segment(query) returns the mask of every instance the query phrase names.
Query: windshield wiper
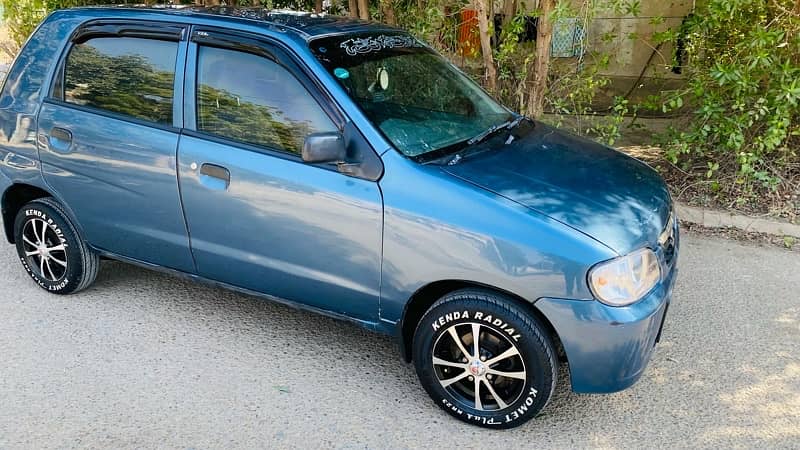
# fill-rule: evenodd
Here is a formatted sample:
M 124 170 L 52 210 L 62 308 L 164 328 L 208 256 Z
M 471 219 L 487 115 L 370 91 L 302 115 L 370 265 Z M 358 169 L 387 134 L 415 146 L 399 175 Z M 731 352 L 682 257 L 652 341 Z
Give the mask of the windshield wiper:
M 510 129 L 516 127 L 522 120 L 525 117 L 521 115 L 515 118 L 496 125 L 490 127 L 468 140 L 467 143 L 468 145 L 472 145 L 476 143 L 481 142 L 489 136 L 498 131 L 504 129 Z
M 466 142 L 468 146 L 485 139 L 488 136 L 502 129 L 513 129 L 526 117 L 520 115 L 512 119 L 491 127 L 478 135 L 477 135 Z M 468 152 L 465 148 L 454 155 L 447 161 L 446 165 L 456 165 L 461 161 Z M 508 144 L 514 140 L 513 134 L 505 143 Z

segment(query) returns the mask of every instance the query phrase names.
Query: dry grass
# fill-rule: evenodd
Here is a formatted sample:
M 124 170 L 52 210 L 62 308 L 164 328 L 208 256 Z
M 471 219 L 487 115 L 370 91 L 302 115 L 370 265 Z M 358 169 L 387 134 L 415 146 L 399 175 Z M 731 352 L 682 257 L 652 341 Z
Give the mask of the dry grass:
M 647 142 L 647 134 L 641 134 L 633 139 L 625 135 L 622 140 L 625 145 L 621 145 L 618 149 L 645 162 L 658 170 L 667 182 L 675 199 L 694 206 L 707 207 L 732 211 L 753 216 L 782 218 L 794 223 L 800 222 L 800 168 L 786 171 L 782 182 L 774 191 L 754 185 L 749 188 L 737 182 L 735 175 L 727 175 L 721 174 L 716 183 L 706 177 L 707 166 L 702 162 L 690 167 L 680 167 L 669 162 L 664 156 L 662 149 Z

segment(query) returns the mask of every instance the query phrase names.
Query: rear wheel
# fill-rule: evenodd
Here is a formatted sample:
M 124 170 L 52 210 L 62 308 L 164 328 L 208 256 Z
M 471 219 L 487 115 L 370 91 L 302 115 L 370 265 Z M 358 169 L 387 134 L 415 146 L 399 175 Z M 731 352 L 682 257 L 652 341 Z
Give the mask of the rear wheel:
M 415 366 L 422 385 L 437 404 L 450 414 L 465 422 L 489 428 L 509 428 L 521 425 L 535 416 L 548 402 L 555 388 L 557 364 L 556 354 L 549 335 L 537 319 L 526 312 L 511 299 L 489 291 L 470 289 L 448 294 L 434 304 L 422 319 L 416 330 L 413 347 Z
M 42 288 L 55 294 L 70 294 L 86 288 L 95 280 L 99 267 L 99 259 L 96 253 L 91 250 L 80 237 L 60 205 L 51 198 L 42 198 L 30 202 L 22 207 L 16 217 L 14 227 L 16 247 L 21 262 L 32 279 Z

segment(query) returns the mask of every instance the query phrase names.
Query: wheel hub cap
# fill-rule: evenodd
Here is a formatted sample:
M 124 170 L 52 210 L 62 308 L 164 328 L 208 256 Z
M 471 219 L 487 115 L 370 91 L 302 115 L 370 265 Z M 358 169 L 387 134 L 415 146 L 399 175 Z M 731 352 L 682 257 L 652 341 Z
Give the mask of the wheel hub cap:
M 472 375 L 478 377 L 483 377 L 487 370 L 486 366 L 479 360 L 475 360 L 469 365 L 469 369 Z

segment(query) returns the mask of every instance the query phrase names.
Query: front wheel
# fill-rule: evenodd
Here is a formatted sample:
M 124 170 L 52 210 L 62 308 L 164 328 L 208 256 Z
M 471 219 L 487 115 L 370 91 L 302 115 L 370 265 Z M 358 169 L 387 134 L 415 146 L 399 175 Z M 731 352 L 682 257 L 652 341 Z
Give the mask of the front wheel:
M 437 404 L 451 415 L 465 422 L 489 428 L 512 428 L 527 422 L 546 406 L 555 388 L 557 373 L 557 359 L 550 336 L 537 319 L 520 308 L 513 300 L 489 291 L 469 289 L 454 292 L 437 301 L 424 316 L 416 329 L 413 345 L 413 355 L 418 376 L 424 388 Z
M 42 288 L 54 294 L 68 294 L 77 292 L 89 286 L 96 278 L 99 266 L 99 256 L 89 248 L 79 235 L 60 205 L 51 198 L 41 198 L 25 204 L 17 214 L 14 225 L 15 241 L 19 258 L 29 275 Z

